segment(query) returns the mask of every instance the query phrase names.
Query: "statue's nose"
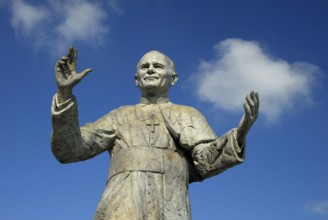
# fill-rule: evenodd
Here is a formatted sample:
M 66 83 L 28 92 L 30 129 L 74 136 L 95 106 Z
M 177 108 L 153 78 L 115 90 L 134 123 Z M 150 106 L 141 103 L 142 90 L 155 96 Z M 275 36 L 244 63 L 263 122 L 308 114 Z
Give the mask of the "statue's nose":
M 148 74 L 152 74 L 155 73 L 154 67 L 151 65 L 150 65 L 147 71 Z

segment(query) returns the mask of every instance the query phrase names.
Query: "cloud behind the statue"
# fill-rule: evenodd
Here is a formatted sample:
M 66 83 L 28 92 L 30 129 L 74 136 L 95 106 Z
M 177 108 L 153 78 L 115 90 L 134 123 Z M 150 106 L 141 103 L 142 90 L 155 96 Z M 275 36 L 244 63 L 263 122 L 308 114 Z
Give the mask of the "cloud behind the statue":
M 310 212 L 311 213 L 318 214 L 316 215 L 328 216 L 328 200 L 323 200 L 321 201 L 310 201 L 306 203 L 305 207 L 306 211 Z
M 54 54 L 61 54 L 71 45 L 78 42 L 90 45 L 99 45 L 103 44 L 109 32 L 109 27 L 106 21 L 108 16 L 105 10 L 102 9 L 102 5 L 98 1 L 92 2 L 84 0 L 72 0 L 48 1 L 38 4 L 31 4 L 21 0 L 16 0 L 11 3 L 11 24 L 19 37 L 27 41 L 34 47 L 38 49 L 44 49 L 50 51 Z
M 280 118 L 283 112 L 292 108 L 297 101 L 301 101 L 307 103 L 311 103 L 311 92 L 316 74 L 319 70 L 318 66 L 303 62 L 299 62 L 289 63 L 285 60 L 273 58 L 266 53 L 256 41 L 247 41 L 240 39 L 227 39 L 215 45 L 216 57 L 210 61 L 202 60 L 192 77 L 193 82 L 195 83 L 197 96 L 202 100 L 208 101 L 212 103 L 218 108 L 229 111 L 242 110 L 242 104 L 246 95 L 253 90 L 259 92 L 261 102 L 260 107 L 261 114 L 270 122 L 275 122 Z

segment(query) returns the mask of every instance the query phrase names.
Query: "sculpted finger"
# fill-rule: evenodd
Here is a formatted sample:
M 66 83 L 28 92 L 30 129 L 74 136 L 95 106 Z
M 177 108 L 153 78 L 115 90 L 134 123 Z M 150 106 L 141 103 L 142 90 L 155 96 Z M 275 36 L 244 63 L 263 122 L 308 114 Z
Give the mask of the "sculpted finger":
M 250 95 L 252 100 L 256 106 L 257 104 L 258 106 L 258 100 L 259 102 L 258 98 L 258 94 L 253 91 L 252 91 Z
M 86 69 L 79 74 L 78 76 L 80 80 L 84 78 L 88 73 L 92 71 L 92 70 L 93 69 L 90 68 Z
M 74 52 L 74 48 L 73 47 L 69 47 L 68 52 L 66 56 L 66 57 L 70 58 Z
M 257 102 L 258 106 L 260 102 L 260 100 L 259 95 L 257 91 L 255 94 L 255 95 Z
M 60 63 L 63 61 L 59 60 L 56 62 L 55 69 L 55 71 L 60 70 L 60 68 L 62 64 Z
M 62 68 L 60 66 L 56 66 L 55 69 L 55 76 L 57 77 L 62 76 L 62 71 L 61 73 Z
M 61 57 L 61 59 L 57 62 L 61 65 L 64 65 L 68 63 L 69 59 L 68 57 L 65 56 Z
M 252 95 L 248 95 L 246 98 L 246 101 L 250 109 L 252 115 L 254 115 L 255 111 L 256 111 L 255 108 L 255 104 L 252 99 L 251 96 Z
M 56 80 L 58 84 L 61 84 L 65 79 L 63 75 L 60 71 L 59 69 L 58 72 L 56 67 L 55 76 Z
M 257 118 L 259 109 L 259 97 L 257 92 L 252 91 L 250 95 L 252 100 L 254 104 L 253 108 L 253 112 L 254 118 Z
M 238 130 L 241 132 L 238 132 L 242 134 L 246 132 L 247 132 L 248 128 L 249 129 L 252 119 L 252 118 L 248 104 L 245 102 L 243 106 L 244 106 L 245 112 L 245 113 L 242 118 L 239 124 Z
M 255 111 L 256 115 L 258 115 L 259 107 L 260 103 L 259 96 L 257 92 L 254 93 L 254 98 L 253 98 L 255 105 Z
M 250 94 L 250 96 L 254 103 L 256 102 L 255 92 L 253 90 Z
M 62 56 L 60 60 L 64 61 L 68 61 L 69 59 L 69 57 L 67 56 Z
M 61 60 L 60 60 L 56 62 L 55 69 L 55 73 L 58 74 L 60 73 L 63 68 L 63 65 L 65 62 Z
M 247 102 L 252 106 L 254 106 L 255 105 L 253 99 L 252 98 L 252 94 L 248 95 L 246 97 Z
M 252 114 L 251 108 L 250 107 L 248 103 L 246 101 L 243 105 L 245 112 L 245 119 L 247 120 L 251 118 Z
M 59 67 L 64 67 L 62 66 L 68 62 L 62 60 L 61 61 L 60 59 L 57 63 Z
M 67 58 L 66 57 L 62 57 L 58 62 L 57 60 L 56 67 L 58 67 L 62 69 L 68 68 L 67 67 Z
M 70 59 L 71 57 L 71 64 L 75 66 L 76 66 L 77 56 L 77 48 L 72 48 L 72 53 Z

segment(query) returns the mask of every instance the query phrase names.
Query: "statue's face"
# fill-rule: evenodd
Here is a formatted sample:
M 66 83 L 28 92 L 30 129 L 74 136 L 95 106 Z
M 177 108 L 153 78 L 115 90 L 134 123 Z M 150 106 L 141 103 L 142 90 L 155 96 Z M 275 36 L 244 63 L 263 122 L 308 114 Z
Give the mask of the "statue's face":
M 155 95 L 166 93 L 169 89 L 171 85 L 175 84 L 175 80 L 171 70 L 169 62 L 166 60 L 164 55 L 156 51 L 152 51 L 144 55 L 139 62 L 137 67 L 137 71 L 135 79 L 137 85 L 141 90 L 144 94 Z

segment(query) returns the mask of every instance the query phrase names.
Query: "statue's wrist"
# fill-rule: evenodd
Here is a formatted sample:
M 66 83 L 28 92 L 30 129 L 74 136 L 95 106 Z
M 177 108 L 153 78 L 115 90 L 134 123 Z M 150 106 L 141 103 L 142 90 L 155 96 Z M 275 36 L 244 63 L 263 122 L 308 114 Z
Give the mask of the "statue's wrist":
M 73 95 L 72 90 L 73 89 L 70 89 L 58 88 L 57 95 L 57 99 L 59 103 L 62 103 L 72 98 Z
M 235 135 L 235 137 L 239 145 L 243 145 L 245 143 L 246 139 L 247 131 L 243 130 L 237 129 Z

